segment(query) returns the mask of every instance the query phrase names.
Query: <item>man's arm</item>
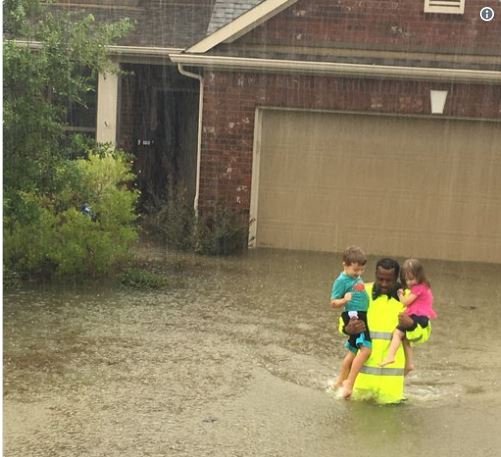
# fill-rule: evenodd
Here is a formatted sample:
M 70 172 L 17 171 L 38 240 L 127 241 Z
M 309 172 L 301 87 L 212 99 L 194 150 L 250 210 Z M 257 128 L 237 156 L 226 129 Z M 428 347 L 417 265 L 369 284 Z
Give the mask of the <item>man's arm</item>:
M 408 306 L 413 303 L 416 299 L 417 297 L 416 295 L 412 293 L 408 293 L 407 295 L 404 295 L 404 292 L 400 288 L 397 293 L 398 295 L 399 301 L 406 306 Z
M 414 322 L 410 316 L 404 313 L 400 313 L 398 317 L 398 323 L 399 327 L 406 329 L 412 327 L 414 324 Z
M 365 322 L 359 319 L 350 319 L 350 321 L 346 324 L 342 330 L 344 334 L 352 335 L 360 333 L 366 331 L 366 327 Z
M 408 306 L 418 297 L 414 294 L 410 293 L 405 294 L 403 289 L 398 289 L 397 294 L 400 302 L 406 306 Z M 405 329 L 412 327 L 414 323 L 410 316 L 403 312 L 398 315 L 398 326 Z

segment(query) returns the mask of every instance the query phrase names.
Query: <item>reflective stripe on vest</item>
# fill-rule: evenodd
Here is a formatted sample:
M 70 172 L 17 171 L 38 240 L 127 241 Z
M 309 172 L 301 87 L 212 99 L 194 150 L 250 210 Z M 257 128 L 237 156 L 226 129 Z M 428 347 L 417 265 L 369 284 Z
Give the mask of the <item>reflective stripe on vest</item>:
M 370 334 L 372 339 L 389 340 L 393 339 L 392 338 L 392 333 L 388 332 L 372 332 L 371 330 Z
M 403 311 L 404 307 L 399 301 L 386 295 L 382 295 L 374 300 L 372 296 L 372 284 L 367 284 L 366 288 L 370 298 L 370 303 L 367 317 L 373 345 L 371 355 L 359 372 L 354 387 L 354 398 L 366 399 L 370 398 L 381 404 L 396 403 L 402 400 L 404 384 L 404 372 L 405 360 L 402 347 L 397 351 L 395 362 L 390 366 L 380 368 L 379 364 L 386 355 L 394 330 L 398 324 L 398 314 Z
M 382 376 L 404 376 L 404 368 L 395 368 L 379 367 L 367 366 L 363 366 L 360 373 Z

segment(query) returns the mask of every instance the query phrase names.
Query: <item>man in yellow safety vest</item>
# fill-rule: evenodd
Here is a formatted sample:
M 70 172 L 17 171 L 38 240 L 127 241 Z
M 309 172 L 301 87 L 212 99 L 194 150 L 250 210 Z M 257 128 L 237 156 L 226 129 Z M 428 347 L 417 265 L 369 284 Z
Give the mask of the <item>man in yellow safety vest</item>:
M 366 289 L 369 296 L 369 306 L 367 316 L 367 320 L 372 340 L 372 350 L 371 355 L 362 368 L 355 381 L 352 397 L 354 399 L 372 399 L 381 404 L 397 403 L 404 399 L 404 376 L 406 374 L 405 357 L 401 346 L 393 364 L 380 368 L 380 363 L 384 358 L 391 342 L 392 333 L 397 325 L 412 327 L 413 321 L 403 313 L 404 307 L 398 299 L 397 292 L 400 287 L 399 276 L 400 266 L 396 260 L 389 258 L 383 258 L 376 263 L 375 282 L 366 284 Z M 407 336 L 413 344 L 425 342 L 430 337 L 431 325 L 424 329 L 419 326 Z M 365 331 L 365 324 L 360 320 L 351 320 L 345 327 L 340 321 L 340 328 L 344 333 L 349 335 Z

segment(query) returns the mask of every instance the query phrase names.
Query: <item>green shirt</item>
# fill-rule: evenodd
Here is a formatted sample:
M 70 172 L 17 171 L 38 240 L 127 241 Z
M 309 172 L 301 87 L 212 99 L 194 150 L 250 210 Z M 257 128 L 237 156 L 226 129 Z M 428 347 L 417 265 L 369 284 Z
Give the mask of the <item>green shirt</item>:
M 331 294 L 331 299 L 342 299 L 346 293 L 351 292 L 352 294 L 352 299 L 345 304 L 344 311 L 367 311 L 369 302 L 369 298 L 364 285 L 363 281 L 361 277 L 352 277 L 347 275 L 342 271 L 333 284 Z

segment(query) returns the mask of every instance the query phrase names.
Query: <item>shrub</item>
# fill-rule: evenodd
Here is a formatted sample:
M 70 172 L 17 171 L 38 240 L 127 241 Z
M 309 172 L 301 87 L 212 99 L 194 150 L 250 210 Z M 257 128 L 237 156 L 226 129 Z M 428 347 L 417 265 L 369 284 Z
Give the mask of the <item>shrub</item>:
M 16 218 L 7 218 L 4 222 L 4 261 L 8 269 L 27 275 L 43 276 L 62 275 L 88 275 L 93 277 L 109 273 L 114 267 L 128 258 L 131 245 L 138 237 L 134 224 L 137 193 L 126 186 L 133 178 L 127 156 L 122 152 L 113 150 L 110 146 L 102 146 L 89 152 L 88 158 L 64 162 L 57 171 L 59 185 L 58 191 L 49 197 L 41 197 L 35 193 L 23 193 L 17 207 Z M 81 206 L 84 202 L 91 208 L 92 214 L 81 212 Z
M 191 202 L 187 197 L 187 192 L 183 187 L 168 192 L 169 200 L 155 208 L 151 208 L 143 220 L 143 227 L 148 234 L 172 249 L 195 252 L 204 255 L 229 255 L 239 253 L 246 247 L 247 226 L 238 212 L 225 206 L 221 202 L 217 204 L 214 209 L 203 214 L 197 218 Z
M 227 255 L 240 253 L 246 248 L 247 227 L 239 213 L 220 204 L 218 204 L 214 210 L 210 213 L 200 217 L 196 224 L 195 231 L 195 252 L 207 255 Z
M 167 202 L 163 203 L 149 209 L 148 214 L 144 216 L 143 226 L 146 231 L 153 237 L 170 248 L 183 251 L 192 251 L 194 246 L 194 238 L 195 214 L 192 202 L 190 202 L 187 196 L 187 190 L 184 188 L 177 188 L 168 192 L 169 198 Z
M 122 285 L 133 288 L 142 289 L 159 289 L 168 286 L 167 278 L 158 274 L 144 270 L 136 268 L 131 268 L 123 273 L 120 277 L 120 281 Z
M 69 105 L 85 106 L 86 97 L 94 91 L 97 73 L 113 70 L 106 46 L 116 43 L 132 28 L 129 21 L 101 24 L 91 15 L 57 13 L 41 0 L 9 0 L 4 3 L 3 77 L 4 97 L 3 135 L 4 157 L 3 165 L 4 203 L 4 270 L 11 275 L 96 274 L 106 272 L 124 256 L 136 234 L 133 226 L 136 195 L 125 187 L 131 176 L 128 164 L 122 153 L 115 153 L 108 147 L 96 147 L 89 154 L 82 138 L 64 134 Z M 83 202 L 91 205 L 96 216 L 90 219 L 79 211 Z M 16 42 L 14 38 L 40 43 L 36 50 Z
M 49 276 L 56 270 L 50 255 L 55 245 L 56 223 L 56 217 L 52 212 L 38 204 L 36 195 L 28 193 L 23 193 L 19 207 L 24 211 L 19 212 L 24 215 L 17 220 L 6 218 L 4 222 L 4 269 L 25 276 L 31 274 L 45 276 Z

